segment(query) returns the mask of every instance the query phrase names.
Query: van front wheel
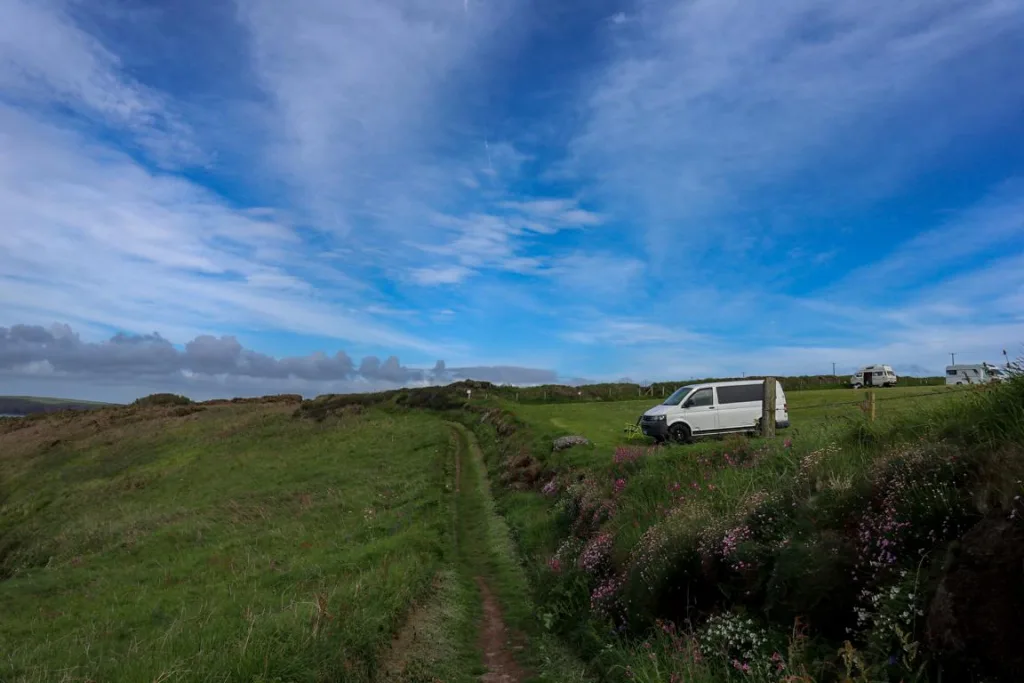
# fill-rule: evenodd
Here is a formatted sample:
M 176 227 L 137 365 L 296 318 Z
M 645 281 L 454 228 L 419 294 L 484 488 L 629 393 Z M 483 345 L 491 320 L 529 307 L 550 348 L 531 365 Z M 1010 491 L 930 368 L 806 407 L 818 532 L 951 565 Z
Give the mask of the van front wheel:
M 692 439 L 692 435 L 690 430 L 687 425 L 681 423 L 670 426 L 669 433 L 674 441 L 678 443 L 689 443 Z

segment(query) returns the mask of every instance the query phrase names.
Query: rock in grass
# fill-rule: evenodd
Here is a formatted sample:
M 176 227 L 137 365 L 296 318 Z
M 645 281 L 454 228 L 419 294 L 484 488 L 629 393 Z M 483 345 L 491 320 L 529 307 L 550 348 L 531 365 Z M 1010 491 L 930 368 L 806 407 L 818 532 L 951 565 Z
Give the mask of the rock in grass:
M 579 445 L 589 445 L 591 442 L 585 437 L 578 435 L 570 435 L 556 438 L 553 443 L 553 449 L 555 452 Z

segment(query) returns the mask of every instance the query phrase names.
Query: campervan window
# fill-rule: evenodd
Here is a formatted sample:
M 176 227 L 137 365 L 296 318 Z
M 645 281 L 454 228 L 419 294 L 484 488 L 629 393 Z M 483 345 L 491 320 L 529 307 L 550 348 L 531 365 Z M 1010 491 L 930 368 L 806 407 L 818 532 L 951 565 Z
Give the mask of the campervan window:
M 719 404 L 727 404 L 758 401 L 763 400 L 763 395 L 764 389 L 762 384 L 744 384 L 746 385 L 723 386 L 717 387 L 718 400 Z

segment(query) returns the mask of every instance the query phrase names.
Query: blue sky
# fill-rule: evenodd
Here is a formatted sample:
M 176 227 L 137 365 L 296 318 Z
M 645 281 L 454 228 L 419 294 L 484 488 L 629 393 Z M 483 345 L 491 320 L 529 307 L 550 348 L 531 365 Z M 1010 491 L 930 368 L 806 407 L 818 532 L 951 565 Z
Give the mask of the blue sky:
M 430 369 L 438 359 L 468 375 L 526 381 L 568 378 L 653 380 L 746 373 L 824 373 L 882 361 L 906 372 L 939 372 L 950 358 L 999 361 L 1003 349 L 1019 355 L 1024 332 L 1024 8 L 1019 0 L 938 0 L 926 3 L 791 0 L 758 5 L 717 0 L 548 1 L 458 0 L 176 2 L 7 0 L 0 11 L 0 326 L 40 326 L 75 340 L 82 358 L 58 360 L 7 333 L 8 360 L 0 369 L 9 388 L 125 396 L 163 385 L 218 380 L 197 393 L 376 388 L 434 376 L 359 373 L 362 357 L 397 357 L 401 369 Z M 104 370 L 115 333 L 152 335 L 181 352 L 196 336 L 238 339 L 224 372 Z M 342 350 L 355 367 L 330 378 L 259 376 L 245 370 L 244 354 L 296 359 Z

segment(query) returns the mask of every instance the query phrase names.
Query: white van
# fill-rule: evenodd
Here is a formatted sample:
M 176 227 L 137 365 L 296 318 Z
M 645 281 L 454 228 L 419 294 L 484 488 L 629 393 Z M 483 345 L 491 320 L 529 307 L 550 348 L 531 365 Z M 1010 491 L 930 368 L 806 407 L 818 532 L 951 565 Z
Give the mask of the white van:
M 697 436 L 726 433 L 756 432 L 762 413 L 764 380 L 739 381 L 707 383 L 681 387 L 671 394 L 663 403 L 648 410 L 641 416 L 640 427 L 644 434 L 660 442 L 670 439 L 680 442 L 687 442 Z M 781 384 L 776 380 L 776 426 L 782 429 L 789 426 L 788 404 Z
M 1002 368 L 986 363 L 979 364 L 959 364 L 946 367 L 946 385 L 981 384 L 1005 381 L 1009 378 L 1009 373 Z
M 870 365 L 862 368 L 854 375 L 850 379 L 850 384 L 855 388 L 869 387 L 873 386 L 884 387 L 896 386 L 898 378 L 890 365 Z

